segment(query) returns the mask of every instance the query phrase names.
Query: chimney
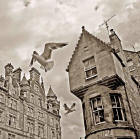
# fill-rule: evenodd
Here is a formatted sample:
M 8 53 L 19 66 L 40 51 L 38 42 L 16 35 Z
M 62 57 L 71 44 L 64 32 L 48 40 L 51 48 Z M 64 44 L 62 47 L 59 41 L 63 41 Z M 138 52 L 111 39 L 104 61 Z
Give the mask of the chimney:
M 40 74 L 38 70 L 33 67 L 29 72 L 30 72 L 30 80 L 33 81 L 40 82 Z
M 22 81 L 21 80 L 21 73 L 22 71 L 20 67 L 18 68 L 17 69 L 13 71 L 14 75 L 14 78 L 17 79 L 18 82 Z
M 117 51 L 115 52 L 120 52 L 120 50 L 122 50 L 121 40 L 119 38 L 116 34 L 114 30 L 112 28 L 110 31 L 110 35 L 109 36 L 112 48 L 113 48 Z
M 8 63 L 5 67 L 5 77 L 9 76 L 13 71 L 14 68 L 11 63 Z

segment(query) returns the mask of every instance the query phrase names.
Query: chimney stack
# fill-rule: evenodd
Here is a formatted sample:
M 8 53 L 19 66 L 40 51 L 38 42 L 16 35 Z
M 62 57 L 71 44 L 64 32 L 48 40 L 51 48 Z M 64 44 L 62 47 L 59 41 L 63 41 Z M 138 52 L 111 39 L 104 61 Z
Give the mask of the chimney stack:
M 38 70 L 33 67 L 29 72 L 30 72 L 30 80 L 33 81 L 40 82 L 40 74 Z

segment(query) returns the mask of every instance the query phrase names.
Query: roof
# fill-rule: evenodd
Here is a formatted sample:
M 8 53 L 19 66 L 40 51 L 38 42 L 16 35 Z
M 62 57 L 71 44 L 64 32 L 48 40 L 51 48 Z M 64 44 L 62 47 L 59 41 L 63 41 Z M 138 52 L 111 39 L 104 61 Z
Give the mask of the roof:
M 10 63 L 8 63 L 5 67 L 5 68 L 8 67 L 12 67 L 12 69 L 14 69 L 13 65 Z
M 30 72 L 34 71 L 40 75 L 40 73 L 36 68 L 32 67 L 30 71 L 28 72 Z
M 21 72 L 22 70 L 20 67 L 16 69 L 12 72 L 14 73 L 17 72 Z
M 20 83 L 22 85 L 29 85 L 29 83 L 25 76 L 25 73 Z
M 128 50 L 122 50 L 126 52 L 136 53 L 140 52 L 140 51 Z
M 81 40 L 84 39 L 94 39 L 103 44 L 103 46 L 107 46 L 103 48 L 106 48 L 107 50 L 107 47 L 110 48 L 110 45 L 104 42 L 95 36 L 91 34 L 86 30 L 84 26 L 82 28 L 82 32 L 80 36 L 77 44 L 71 58 L 67 68 L 66 71 L 69 71 L 69 67 L 71 64 L 74 56 L 79 46 Z
M 50 86 L 47 96 L 48 97 L 56 97 L 55 93 L 54 92 L 51 87 L 52 86 Z

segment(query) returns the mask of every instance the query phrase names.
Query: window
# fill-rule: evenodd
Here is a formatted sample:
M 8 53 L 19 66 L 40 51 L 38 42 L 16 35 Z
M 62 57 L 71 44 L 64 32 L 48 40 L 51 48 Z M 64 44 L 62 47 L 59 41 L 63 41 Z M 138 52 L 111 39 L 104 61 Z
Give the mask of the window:
M 94 57 L 91 57 L 91 58 L 84 61 L 84 65 L 85 69 L 86 79 L 89 79 L 97 76 L 97 71 L 95 63 L 95 61 Z
M 54 126 L 54 119 L 50 117 L 50 125 L 53 126 Z
M 2 122 L 3 117 L 2 116 L 3 112 L 1 110 L 0 113 L 0 122 Z
M 42 106 L 42 103 L 41 98 L 38 98 L 38 105 L 41 106 Z
M 134 71 L 135 69 L 135 67 L 134 67 L 132 59 L 128 59 L 130 60 L 127 60 L 127 64 L 130 72 Z
M 32 93 L 30 97 L 30 102 L 34 104 L 34 95 Z
M 104 118 L 104 111 L 102 102 L 101 97 L 102 96 L 98 96 L 94 98 L 93 98 L 90 100 L 92 109 L 93 116 L 95 123 L 96 124 L 97 124 L 101 123 L 105 121 Z
M 34 109 L 33 108 L 29 106 L 27 110 L 28 114 L 29 115 L 33 117 L 34 115 Z
M 8 137 L 8 139 L 15 139 L 15 135 L 14 134 L 10 134 L 9 132 Z
M 8 125 L 14 127 L 16 127 L 16 117 L 12 115 L 9 115 Z
M 126 121 L 127 120 L 126 117 L 125 111 L 123 107 L 122 99 L 120 94 L 110 94 L 110 95 L 112 106 L 113 111 L 114 121 Z
M 34 84 L 34 90 L 37 92 L 39 92 L 39 86 L 36 84 Z
M 31 133 L 32 135 L 34 132 L 34 122 L 30 120 L 31 121 L 27 121 L 27 132 Z
M 4 95 L 0 94 L 0 103 L 4 103 Z
M 16 110 L 17 108 L 17 101 L 11 98 L 10 100 L 9 98 L 9 107 Z
M 38 112 L 38 116 L 39 120 L 41 118 L 43 118 L 43 113 L 42 112 Z
M 42 137 L 43 139 L 44 135 L 44 125 L 40 124 L 38 126 L 38 136 Z

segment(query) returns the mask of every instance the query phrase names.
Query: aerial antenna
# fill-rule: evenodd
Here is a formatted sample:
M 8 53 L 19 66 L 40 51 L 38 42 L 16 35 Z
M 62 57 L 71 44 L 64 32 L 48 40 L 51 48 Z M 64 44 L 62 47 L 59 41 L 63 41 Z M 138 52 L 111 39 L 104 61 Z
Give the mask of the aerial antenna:
M 115 16 L 117 15 L 114 15 L 112 16 L 108 19 L 103 21 L 105 22 L 98 26 L 100 27 L 104 25 L 105 25 L 109 36 L 109 27 L 108 22 Z
M 134 50 L 135 53 L 136 51 L 135 46 L 133 44 L 132 46 Z

